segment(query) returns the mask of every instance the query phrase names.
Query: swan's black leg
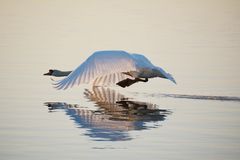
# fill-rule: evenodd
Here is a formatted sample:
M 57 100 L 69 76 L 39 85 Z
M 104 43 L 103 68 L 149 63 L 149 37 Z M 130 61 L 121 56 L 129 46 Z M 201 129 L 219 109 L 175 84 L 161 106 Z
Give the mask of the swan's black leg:
M 148 78 L 143 79 L 145 80 L 138 78 L 134 78 L 137 79 L 139 81 L 144 82 L 148 82 Z

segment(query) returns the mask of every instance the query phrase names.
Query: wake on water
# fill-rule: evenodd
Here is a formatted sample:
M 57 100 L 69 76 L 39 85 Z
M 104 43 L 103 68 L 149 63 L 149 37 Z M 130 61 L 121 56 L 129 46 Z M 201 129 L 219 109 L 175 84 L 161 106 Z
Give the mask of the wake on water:
M 240 97 L 236 97 L 224 96 L 213 96 L 197 95 L 193 95 L 177 94 L 163 94 L 163 96 L 168 97 L 178 98 L 193 99 L 208 100 L 212 100 L 227 101 L 236 101 L 240 102 Z
M 144 93 L 145 96 L 158 97 L 163 97 L 178 98 L 189 99 L 206 100 L 210 100 L 227 101 L 231 101 L 240 102 L 240 97 L 226 96 L 214 96 L 200 95 L 196 95 L 180 94 L 170 94 L 158 93 L 150 94 Z

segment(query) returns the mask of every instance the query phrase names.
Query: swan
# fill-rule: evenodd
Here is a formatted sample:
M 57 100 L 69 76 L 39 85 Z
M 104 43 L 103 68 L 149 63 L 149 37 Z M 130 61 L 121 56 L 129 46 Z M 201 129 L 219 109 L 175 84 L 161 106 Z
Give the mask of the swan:
M 132 53 L 129 53 L 125 51 L 117 50 L 108 50 L 106 51 L 98 51 L 94 52 L 91 56 L 73 71 L 63 71 L 52 69 L 49 70 L 49 72 L 44 74 L 45 75 L 53 76 L 57 77 L 68 76 L 63 79 L 55 82 L 53 85 L 58 89 L 66 89 L 75 85 L 79 85 L 85 83 L 92 83 L 93 86 L 103 86 L 112 84 L 116 84 L 124 88 L 129 86 L 137 82 L 147 82 L 149 78 L 159 77 L 162 78 L 167 79 L 171 81 L 176 84 L 176 82 L 172 75 L 166 72 L 160 67 L 153 65 L 144 55 Z

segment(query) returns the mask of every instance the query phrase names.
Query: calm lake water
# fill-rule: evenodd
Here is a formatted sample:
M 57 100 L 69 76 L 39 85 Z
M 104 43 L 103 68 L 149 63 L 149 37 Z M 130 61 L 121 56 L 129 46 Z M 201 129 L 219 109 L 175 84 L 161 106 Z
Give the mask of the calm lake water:
M 128 0 L 118 1 L 99 1 L 95 0 L 85 1 L 12 1 L 2 0 L 0 4 L 0 98 L 0 159 L 6 160 L 49 159 L 148 159 L 229 159 L 236 160 L 240 158 L 240 68 L 239 64 L 240 54 L 240 4 L 239 0 L 167 1 Z M 64 91 L 55 90 L 51 84 L 53 80 L 42 75 L 51 68 L 63 70 L 73 70 L 96 50 L 115 50 L 126 50 L 132 53 L 142 53 L 154 63 L 174 75 L 177 85 L 162 79 L 153 79 L 146 83 L 139 83 L 128 88 L 123 89 L 116 86 L 93 88 L 87 85 L 80 86 Z

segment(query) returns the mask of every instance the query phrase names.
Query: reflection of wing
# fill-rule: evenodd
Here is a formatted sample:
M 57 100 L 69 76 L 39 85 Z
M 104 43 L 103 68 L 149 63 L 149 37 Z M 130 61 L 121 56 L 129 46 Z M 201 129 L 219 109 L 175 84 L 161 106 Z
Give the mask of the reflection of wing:
M 77 121 L 81 125 L 85 124 L 90 126 L 92 127 L 96 127 L 114 130 L 117 131 L 123 131 L 134 130 L 134 124 L 131 122 L 133 121 L 127 121 L 123 123 L 123 121 L 117 120 L 116 121 L 111 118 L 111 115 L 104 114 L 102 111 L 98 110 L 96 111 L 92 110 L 88 110 L 85 108 L 75 104 L 75 105 L 59 102 L 46 102 L 45 105 L 48 106 L 50 112 L 58 109 L 63 109 Z M 81 119 L 81 120 L 79 119 L 80 117 Z
M 140 130 L 148 128 L 146 122 L 157 124 L 155 122 L 163 121 L 170 112 L 167 110 L 162 110 L 157 108 L 157 105 L 145 102 L 131 101 L 123 95 L 115 91 L 108 88 L 98 87 L 94 87 L 92 91 L 85 90 L 84 95 L 85 93 L 86 98 L 95 103 L 99 109 L 94 111 L 77 105 L 73 105 L 65 103 L 55 102 L 49 102 L 45 103 L 49 108 L 50 112 L 57 109 L 63 109 L 71 116 L 73 120 L 83 128 L 88 128 L 90 133 L 86 135 L 91 137 L 114 141 L 117 140 L 130 140 L 129 135 L 125 133 L 130 130 Z
M 88 110 L 84 107 L 82 107 L 78 105 L 74 105 L 61 102 L 47 102 L 44 104 L 48 107 L 51 112 L 55 110 L 61 109 L 65 110 L 67 115 L 68 115 L 82 128 L 87 128 L 89 132 L 89 133 L 85 134 L 91 137 L 95 140 L 120 141 L 129 140 L 131 139 L 127 133 L 126 132 L 130 130 L 134 130 L 135 128 L 134 123 L 131 121 L 116 121 L 111 119 L 110 115 L 103 114 L 101 111 L 98 111 Z
M 116 101 L 120 101 L 124 99 L 124 96 L 121 94 L 120 94 L 114 90 L 108 89 L 110 88 L 98 87 L 94 87 L 93 86 L 92 91 L 90 91 L 86 89 L 85 90 L 84 95 L 85 93 L 86 98 L 87 98 L 92 101 L 95 102 L 100 105 L 101 104 L 115 105 Z

